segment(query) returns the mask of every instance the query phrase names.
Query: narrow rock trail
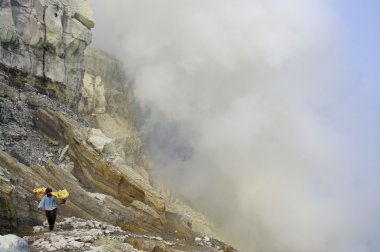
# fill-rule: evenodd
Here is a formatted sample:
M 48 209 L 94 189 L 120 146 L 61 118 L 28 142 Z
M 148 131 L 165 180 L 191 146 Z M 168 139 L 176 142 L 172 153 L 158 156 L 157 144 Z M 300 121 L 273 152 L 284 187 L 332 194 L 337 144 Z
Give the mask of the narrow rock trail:
M 203 251 L 207 252 L 222 251 L 232 251 L 229 247 L 217 242 L 206 236 L 195 238 L 193 244 L 190 244 L 183 239 L 165 239 L 160 236 L 136 234 L 122 230 L 118 227 L 101 222 L 90 220 L 86 220 L 72 217 L 70 218 L 65 218 L 61 221 L 56 223 L 55 230 L 51 232 L 47 232 L 47 223 L 44 223 L 44 226 L 35 226 L 33 235 L 23 237 L 28 243 L 31 251 L 100 251 L 125 251 L 129 252 L 148 251 L 163 251 L 170 252 L 193 251 Z

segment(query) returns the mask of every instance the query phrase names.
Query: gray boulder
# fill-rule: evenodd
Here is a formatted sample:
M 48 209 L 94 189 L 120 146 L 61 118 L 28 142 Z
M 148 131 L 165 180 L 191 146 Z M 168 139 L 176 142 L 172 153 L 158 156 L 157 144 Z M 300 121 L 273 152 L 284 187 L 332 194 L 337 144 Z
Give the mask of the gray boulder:
M 25 240 L 15 235 L 7 234 L 9 235 L 1 236 L 0 237 L 0 252 L 28 252 L 29 250 L 27 243 Z

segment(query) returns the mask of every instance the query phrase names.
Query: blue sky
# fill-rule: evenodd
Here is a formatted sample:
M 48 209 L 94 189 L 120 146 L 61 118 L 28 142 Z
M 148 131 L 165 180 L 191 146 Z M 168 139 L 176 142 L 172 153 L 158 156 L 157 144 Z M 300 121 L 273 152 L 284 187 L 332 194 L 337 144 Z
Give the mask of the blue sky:
M 342 28 L 343 39 L 342 48 L 342 56 L 346 64 L 347 84 L 348 91 L 345 103 L 343 105 L 349 112 L 346 119 L 350 124 L 345 126 L 354 132 L 360 122 L 360 128 L 367 127 L 380 127 L 380 121 L 380 49 L 380 1 L 375 0 L 353 1 L 344 1 L 340 0 L 336 2 L 335 8 Z M 373 137 L 379 141 L 379 135 Z
M 368 91 L 367 96 L 363 97 L 377 102 L 378 92 L 371 92 L 374 91 L 380 91 L 379 87 L 380 75 L 380 1 L 375 0 L 353 1 L 343 1 L 339 0 L 336 8 L 340 16 L 343 27 L 344 40 L 345 42 L 343 52 L 352 70 L 353 77 L 357 77 L 363 91 Z
M 335 8 L 337 10 L 345 29 L 343 31 L 347 40 L 347 49 L 350 53 L 351 59 L 355 61 L 361 66 L 363 64 L 368 66 L 370 71 L 375 70 L 375 65 L 379 70 L 380 63 L 379 59 L 380 55 L 380 17 L 379 13 L 380 9 L 380 1 L 374 0 L 366 0 L 362 1 L 339 1 Z
M 347 48 L 351 53 L 352 59 L 358 68 L 371 75 L 379 78 L 380 60 L 380 17 L 379 13 L 380 9 L 380 1 L 374 0 L 367 0 L 363 1 L 341 1 L 340 7 L 342 18 L 346 26 L 347 26 L 345 32 L 349 43 Z

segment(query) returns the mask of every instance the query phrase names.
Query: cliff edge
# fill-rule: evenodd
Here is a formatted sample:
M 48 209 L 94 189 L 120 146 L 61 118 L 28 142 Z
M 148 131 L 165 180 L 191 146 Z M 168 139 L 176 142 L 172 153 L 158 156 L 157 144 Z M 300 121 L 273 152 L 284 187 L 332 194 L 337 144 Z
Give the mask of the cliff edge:
M 103 51 L 89 47 L 94 20 L 88 0 L 5 0 L 0 2 L 0 234 L 16 233 L 27 240 L 32 251 L 58 251 L 63 248 L 67 251 L 123 251 L 123 247 L 135 251 L 235 251 L 230 247 L 216 240 L 199 238 L 200 234 L 192 230 L 192 219 L 185 214 L 169 212 L 166 205 L 167 201 L 152 184 L 150 173 L 153 163 L 145 149 L 139 130 L 140 117 L 132 89 L 128 82 L 121 63 Z M 83 243 L 80 249 L 67 242 L 67 247 L 54 247 L 54 242 L 40 225 L 45 219 L 44 213 L 37 210 L 37 202 L 32 192 L 32 188 L 50 186 L 55 190 L 66 188 L 71 195 L 66 204 L 59 207 L 59 223 L 69 220 L 71 226 L 58 225 L 62 238 L 76 237 L 76 223 L 83 223 L 84 232 L 96 233 L 95 238 Z M 109 227 L 116 236 L 110 236 L 102 226 Z M 53 246 L 41 246 L 41 239 Z M 156 234 L 165 238 L 166 244 L 162 239 L 156 239 Z M 100 249 L 103 240 L 108 248 Z M 81 219 L 66 219 L 73 216 Z

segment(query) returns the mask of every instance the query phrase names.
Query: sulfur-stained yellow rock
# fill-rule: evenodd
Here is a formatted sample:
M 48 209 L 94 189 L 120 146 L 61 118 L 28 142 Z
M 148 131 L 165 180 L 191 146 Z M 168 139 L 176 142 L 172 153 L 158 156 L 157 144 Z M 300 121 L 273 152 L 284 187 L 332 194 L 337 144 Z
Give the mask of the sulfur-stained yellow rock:
M 114 197 L 123 204 L 137 210 L 141 214 L 145 215 L 144 220 L 152 225 L 152 229 L 162 229 L 165 220 L 164 216 L 165 206 L 163 199 L 147 182 L 144 178 L 131 168 L 126 165 L 122 165 L 115 167 L 110 164 L 103 156 L 98 153 L 88 141 L 88 131 L 84 128 L 80 127 L 77 123 L 68 119 L 61 113 L 40 109 L 39 108 L 37 126 L 45 133 L 61 139 L 69 146 L 68 154 L 70 158 L 76 164 L 72 174 L 79 179 L 81 183 L 95 192 L 99 192 Z M 143 228 L 149 229 L 147 226 Z
M 40 224 L 46 219 L 42 211 L 38 212 L 36 207 L 38 202 L 32 192 L 32 189 L 39 186 L 49 186 L 54 190 L 65 187 L 70 193 L 70 198 L 65 205 L 59 205 L 59 214 L 66 216 L 75 216 L 88 219 L 91 218 L 104 221 L 121 227 L 130 230 L 138 232 L 149 232 L 162 230 L 164 220 L 161 214 L 159 214 L 151 208 L 142 203 L 128 205 L 109 195 L 106 195 L 102 198 L 97 198 L 81 187 L 77 180 L 72 174 L 48 161 L 46 167 L 38 166 L 28 167 L 20 163 L 15 159 L 4 152 L 0 150 L 0 167 L 6 167 L 5 169 L 9 173 L 13 181 L 13 185 L 6 180 L 0 179 L 0 192 L 2 196 L 0 199 L 1 203 L 0 208 L 0 233 L 7 233 L 17 231 L 21 233 L 34 225 Z

